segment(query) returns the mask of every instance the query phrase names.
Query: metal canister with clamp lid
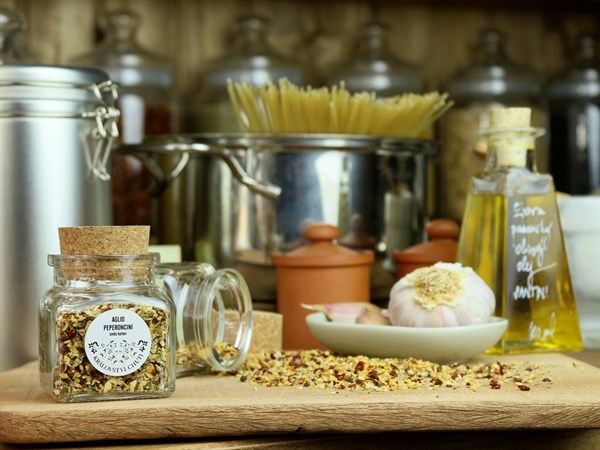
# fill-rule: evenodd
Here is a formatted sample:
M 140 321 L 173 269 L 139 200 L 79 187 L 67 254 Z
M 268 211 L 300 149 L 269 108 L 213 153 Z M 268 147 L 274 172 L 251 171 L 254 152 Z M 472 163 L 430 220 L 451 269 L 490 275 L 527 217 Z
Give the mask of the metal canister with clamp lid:
M 9 369 L 37 357 L 37 306 L 41 297 L 52 280 L 52 274 L 45 263 L 45 255 L 57 252 L 55 231 L 58 227 L 88 225 L 110 225 L 112 221 L 109 157 L 113 140 L 118 136 L 119 111 L 116 106 L 117 88 L 103 71 L 73 67 L 32 65 L 0 65 L 0 147 L 3 155 L 0 161 L 1 187 L 0 258 L 2 268 L 0 278 L 0 370 Z

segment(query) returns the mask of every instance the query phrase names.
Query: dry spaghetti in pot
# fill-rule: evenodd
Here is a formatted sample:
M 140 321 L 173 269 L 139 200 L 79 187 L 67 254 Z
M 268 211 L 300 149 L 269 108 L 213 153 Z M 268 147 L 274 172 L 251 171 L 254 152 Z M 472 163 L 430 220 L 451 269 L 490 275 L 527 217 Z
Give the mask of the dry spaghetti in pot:
M 329 88 L 299 87 L 284 78 L 276 84 L 272 82 L 259 86 L 228 81 L 228 92 L 241 131 L 255 133 L 291 134 L 296 133 L 322 133 L 372 135 L 405 138 L 419 138 L 440 117 L 452 106 L 453 102 L 448 100 L 448 94 L 435 92 L 422 94 L 408 93 L 379 100 L 375 94 L 366 92 L 350 93 L 345 87 L 344 82 Z

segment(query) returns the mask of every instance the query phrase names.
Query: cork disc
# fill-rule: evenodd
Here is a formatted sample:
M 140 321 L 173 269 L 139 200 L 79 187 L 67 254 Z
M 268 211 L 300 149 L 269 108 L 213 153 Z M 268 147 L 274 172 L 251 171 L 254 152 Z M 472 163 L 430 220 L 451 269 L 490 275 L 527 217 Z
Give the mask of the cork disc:
M 63 227 L 59 228 L 60 251 L 62 255 L 133 255 L 146 254 L 148 251 L 150 228 L 149 226 L 83 226 L 79 227 Z
M 508 108 L 492 108 L 490 111 L 490 128 L 524 128 L 530 126 L 531 116 L 531 108 L 521 107 L 510 107 Z

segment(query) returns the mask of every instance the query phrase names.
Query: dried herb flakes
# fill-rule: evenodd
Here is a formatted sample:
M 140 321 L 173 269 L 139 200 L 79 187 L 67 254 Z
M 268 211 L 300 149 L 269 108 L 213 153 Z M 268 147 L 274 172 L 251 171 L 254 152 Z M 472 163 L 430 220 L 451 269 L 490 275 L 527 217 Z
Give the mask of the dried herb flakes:
M 143 304 L 120 304 L 104 303 L 80 310 L 64 309 L 57 313 L 56 326 L 57 344 L 58 348 L 56 362 L 53 372 L 53 393 L 58 399 L 80 394 L 98 393 L 103 394 L 122 392 L 141 392 L 149 394 L 166 392 L 169 381 L 169 351 L 167 347 L 169 328 L 168 312 L 163 309 Z M 150 353 L 146 361 L 138 370 L 123 376 L 110 376 L 99 371 L 88 360 L 84 346 L 85 334 L 93 320 L 101 314 L 112 309 L 126 309 L 140 316 L 148 326 L 152 339 Z
M 486 386 L 492 389 L 508 388 L 513 387 L 521 391 L 529 391 L 532 385 L 550 380 L 539 364 L 529 363 L 519 363 L 505 364 L 500 362 L 488 363 L 441 365 L 414 358 L 397 359 L 393 358 L 372 358 L 364 356 L 340 356 L 325 350 L 303 350 L 301 351 L 275 351 L 249 354 L 240 369 L 234 373 L 241 381 L 267 386 L 285 386 L 310 387 L 341 390 L 392 391 L 413 389 L 466 388 L 473 391 Z

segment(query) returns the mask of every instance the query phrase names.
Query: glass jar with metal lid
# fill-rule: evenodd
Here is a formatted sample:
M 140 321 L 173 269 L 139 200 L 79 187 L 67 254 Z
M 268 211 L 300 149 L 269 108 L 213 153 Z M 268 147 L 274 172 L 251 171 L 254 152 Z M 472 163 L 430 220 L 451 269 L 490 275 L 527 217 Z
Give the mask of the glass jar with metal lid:
M 599 35 L 591 33 L 582 33 L 577 40 L 578 47 L 571 64 L 560 72 L 550 81 L 548 89 L 550 112 L 550 141 L 551 171 L 555 181 L 557 190 L 576 195 L 583 195 L 600 191 L 600 68 Z
M 167 134 L 178 131 L 178 108 L 173 87 L 174 79 L 174 63 L 169 58 L 146 49 L 138 41 L 138 32 L 142 22 L 142 17 L 132 10 L 124 8 L 110 11 L 99 17 L 99 28 L 104 34 L 104 38 L 98 47 L 91 52 L 78 56 L 72 60 L 73 64 L 101 69 L 107 73 L 111 80 L 119 84 L 119 98 L 121 142 L 128 143 L 140 143 L 145 135 Z M 113 213 L 115 225 L 152 225 L 153 232 L 159 227 L 160 223 L 152 223 L 152 218 L 150 191 L 151 178 L 139 161 L 126 155 L 114 154 L 112 158 Z M 174 214 L 172 209 L 168 214 Z
M 264 85 L 270 80 L 275 82 L 284 77 L 296 84 L 302 85 L 305 81 L 304 67 L 295 60 L 280 54 L 272 48 L 268 40 L 269 20 L 263 17 L 251 15 L 237 17 L 232 46 L 227 53 L 209 61 L 200 74 L 198 86 L 194 94 L 194 100 L 191 104 L 193 109 L 189 111 L 190 118 L 188 128 L 194 132 L 240 132 L 227 90 L 227 83 L 229 79 L 234 82 L 243 82 L 255 85 Z
M 542 94 L 541 78 L 533 68 L 512 61 L 506 49 L 507 36 L 498 29 L 489 28 L 481 30 L 477 43 L 474 61 L 469 65 L 458 70 L 447 84 L 447 91 L 455 104 L 440 121 L 440 140 L 438 200 L 438 215 L 461 222 L 467 196 L 468 177 L 484 168 L 487 142 L 478 135 L 479 128 L 488 128 L 490 109 L 495 106 L 526 106 L 532 108 L 532 126 L 547 128 L 547 113 Z M 542 138 L 536 145 L 537 167 L 544 173 L 547 169 L 547 142 Z
M 32 58 L 22 47 L 19 40 L 23 31 L 26 29 L 27 23 L 25 16 L 20 10 L 4 5 L 0 5 L 0 64 L 32 63 Z
M 347 89 L 353 92 L 375 92 L 379 98 L 394 96 L 407 92 L 422 92 L 424 83 L 421 70 L 417 65 L 401 60 L 393 55 L 389 43 L 389 28 L 384 24 L 377 22 L 369 22 L 363 25 L 361 34 L 356 45 L 356 49 L 349 58 L 335 65 L 327 78 L 327 85 L 333 85 L 343 81 Z
M 120 90 L 119 106 L 122 112 L 121 123 L 121 141 L 125 143 L 140 143 L 144 136 L 169 133 L 178 131 L 175 98 L 173 91 L 173 81 L 174 63 L 165 56 L 154 53 L 146 49 L 138 43 L 138 32 L 142 19 L 140 15 L 130 9 L 120 9 L 111 11 L 100 17 L 99 26 L 106 36 L 96 50 L 73 58 L 72 63 L 81 66 L 97 68 L 106 72 L 111 80 L 119 84 Z

